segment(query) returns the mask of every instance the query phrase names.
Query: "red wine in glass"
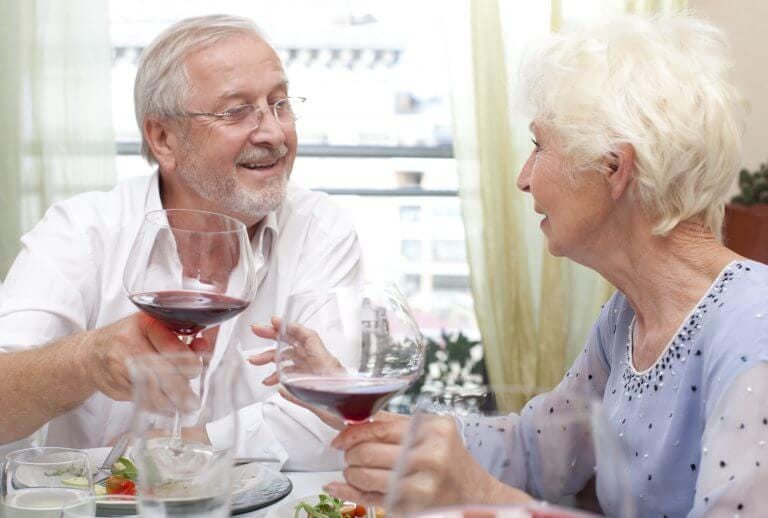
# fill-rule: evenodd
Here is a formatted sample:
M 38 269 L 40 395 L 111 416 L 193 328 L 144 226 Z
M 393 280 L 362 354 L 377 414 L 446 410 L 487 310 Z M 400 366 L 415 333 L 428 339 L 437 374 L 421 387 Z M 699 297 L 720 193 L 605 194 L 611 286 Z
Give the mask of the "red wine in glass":
M 369 420 L 374 414 L 384 406 L 387 401 L 405 389 L 410 383 L 406 380 L 386 378 L 305 376 L 293 379 L 283 383 L 286 389 L 295 396 L 305 402 L 325 409 L 345 420 L 347 424 L 357 423 Z
M 189 290 L 164 290 L 166 291 L 144 292 L 129 295 L 129 299 L 144 312 L 161 321 L 177 335 L 194 335 L 207 327 L 219 324 L 243 311 L 248 305 L 248 301 L 234 297 L 209 292 Z

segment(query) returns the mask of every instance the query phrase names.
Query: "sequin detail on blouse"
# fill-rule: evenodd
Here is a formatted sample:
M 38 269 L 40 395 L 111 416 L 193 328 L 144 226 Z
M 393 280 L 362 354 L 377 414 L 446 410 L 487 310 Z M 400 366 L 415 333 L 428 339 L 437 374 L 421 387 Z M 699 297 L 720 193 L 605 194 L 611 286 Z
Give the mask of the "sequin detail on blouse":
M 624 396 L 630 401 L 661 390 L 665 383 L 669 381 L 669 377 L 675 375 L 675 368 L 686 362 L 688 358 L 700 358 L 703 351 L 690 345 L 702 326 L 702 321 L 709 310 L 722 307 L 724 303 L 720 299 L 728 284 L 733 278 L 736 272 L 745 266 L 740 262 L 733 262 L 727 266 L 713 283 L 705 295 L 688 315 L 674 337 L 666 347 L 665 351 L 653 365 L 643 372 L 638 372 L 633 368 L 632 355 L 633 344 L 632 340 L 635 317 L 629 325 L 625 359 L 625 368 L 622 374 Z M 672 384 L 673 391 L 677 391 L 681 388 L 676 384 Z M 696 391 L 696 386 L 684 388 Z

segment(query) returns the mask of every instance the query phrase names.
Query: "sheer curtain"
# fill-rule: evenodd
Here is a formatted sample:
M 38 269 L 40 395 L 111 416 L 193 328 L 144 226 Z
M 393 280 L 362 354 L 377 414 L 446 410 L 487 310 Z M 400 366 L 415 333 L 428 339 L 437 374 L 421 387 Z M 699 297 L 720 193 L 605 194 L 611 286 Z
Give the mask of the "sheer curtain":
M 101 0 L 7 0 L 0 3 L 0 139 L 0 177 L 2 181 L 0 192 L 0 280 L 4 276 L 19 248 L 18 237 L 36 223 L 52 202 L 86 190 L 110 188 L 115 183 L 114 142 L 110 93 L 111 56 L 108 20 L 108 2 Z
M 536 2 L 506 2 L 502 0 L 470 0 L 461 4 L 454 14 L 452 88 L 454 119 L 454 147 L 459 169 L 460 191 L 471 275 L 471 285 L 490 378 L 494 384 L 552 387 L 556 383 L 581 347 L 602 305 L 611 295 L 613 288 L 597 274 L 568 260 L 553 257 L 547 251 L 530 198 L 517 190 L 515 183 L 517 175 L 531 148 L 528 120 L 523 119 L 514 106 L 518 64 L 524 48 L 554 30 L 566 30 L 572 25 L 623 12 L 645 13 L 670 12 L 685 8 L 685 0 L 559 0 Z

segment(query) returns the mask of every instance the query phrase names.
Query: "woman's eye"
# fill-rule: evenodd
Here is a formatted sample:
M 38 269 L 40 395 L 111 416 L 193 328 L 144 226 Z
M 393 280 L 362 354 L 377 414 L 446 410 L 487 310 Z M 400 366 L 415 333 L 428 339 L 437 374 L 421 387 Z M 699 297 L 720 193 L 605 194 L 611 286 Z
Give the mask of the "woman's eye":
M 532 137 L 531 141 L 534 145 L 535 146 L 535 150 L 536 152 L 540 151 L 540 146 L 538 142 L 534 139 Z

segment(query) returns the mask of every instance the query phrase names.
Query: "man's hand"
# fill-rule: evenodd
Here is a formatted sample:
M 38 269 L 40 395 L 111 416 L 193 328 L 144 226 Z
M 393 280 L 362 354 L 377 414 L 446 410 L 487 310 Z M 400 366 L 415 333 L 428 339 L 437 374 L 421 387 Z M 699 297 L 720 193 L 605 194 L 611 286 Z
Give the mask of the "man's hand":
M 209 349 L 209 344 L 205 339 L 197 338 L 188 346 L 160 322 L 142 313 L 137 313 L 110 325 L 91 332 L 89 339 L 82 342 L 80 347 L 81 363 L 87 371 L 83 374 L 92 381 L 93 387 L 113 399 L 120 401 L 131 400 L 131 381 L 126 361 L 129 357 L 157 353 L 166 354 L 184 352 L 190 352 L 190 356 L 197 356 L 192 353 Z M 185 366 L 181 365 L 182 371 Z

